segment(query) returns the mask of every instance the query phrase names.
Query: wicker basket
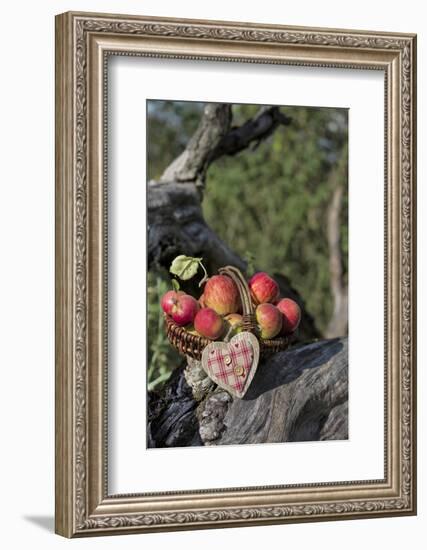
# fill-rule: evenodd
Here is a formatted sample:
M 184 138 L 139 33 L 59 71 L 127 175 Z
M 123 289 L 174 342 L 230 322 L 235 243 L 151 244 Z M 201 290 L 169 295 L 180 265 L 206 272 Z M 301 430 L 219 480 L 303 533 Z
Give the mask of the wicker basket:
M 167 336 L 171 344 L 177 349 L 180 354 L 189 356 L 200 361 L 203 350 L 212 341 L 204 337 L 190 333 L 185 328 L 176 324 L 170 316 L 165 315 L 166 328 Z M 218 270 L 221 275 L 226 275 L 234 281 L 239 291 L 242 304 L 243 314 L 243 329 L 255 334 L 257 337 L 254 310 L 254 305 L 252 301 L 248 284 L 242 273 L 236 268 L 232 266 L 227 266 Z M 274 353 L 285 350 L 289 345 L 293 339 L 293 335 L 282 337 L 269 340 L 259 339 L 261 356 L 265 356 Z

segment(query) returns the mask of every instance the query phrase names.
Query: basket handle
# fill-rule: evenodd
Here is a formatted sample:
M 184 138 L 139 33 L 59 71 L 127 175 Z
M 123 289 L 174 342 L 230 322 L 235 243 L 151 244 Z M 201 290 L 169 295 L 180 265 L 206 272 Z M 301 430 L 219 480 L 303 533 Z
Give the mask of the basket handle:
M 226 266 L 219 269 L 218 272 L 222 275 L 228 276 L 233 280 L 237 287 L 240 295 L 243 311 L 243 326 L 245 330 L 253 333 L 255 330 L 255 326 L 254 309 L 248 284 L 244 276 L 240 270 L 233 266 Z

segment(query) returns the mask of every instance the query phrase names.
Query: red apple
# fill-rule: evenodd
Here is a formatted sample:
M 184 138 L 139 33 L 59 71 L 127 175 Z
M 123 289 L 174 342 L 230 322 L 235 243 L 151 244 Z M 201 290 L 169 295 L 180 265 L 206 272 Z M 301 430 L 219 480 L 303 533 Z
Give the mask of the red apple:
M 283 298 L 277 303 L 277 308 L 281 311 L 283 319 L 282 326 L 282 334 L 289 334 L 295 331 L 299 324 L 301 319 L 301 310 L 298 304 L 293 300 L 289 298 Z
M 221 315 L 237 312 L 240 306 L 240 297 L 237 287 L 234 282 L 230 277 L 223 275 L 215 275 L 208 280 L 205 286 L 203 295 L 204 299 L 204 304 L 209 308 L 211 308 Z
M 278 335 L 282 328 L 282 315 L 278 308 L 272 304 L 268 303 L 263 303 L 257 306 L 255 314 L 260 333 L 262 339 L 271 339 Z
M 191 296 L 181 291 L 172 291 L 167 292 L 163 297 L 161 301 L 161 308 L 180 326 L 184 326 L 192 323 L 196 314 L 200 307 L 198 302 Z
M 194 327 L 197 332 L 201 335 L 207 338 L 214 340 L 218 339 L 222 334 L 224 330 L 224 324 L 222 319 L 220 315 L 210 308 L 203 308 L 198 311 L 195 317 L 194 322 Z
M 252 297 L 254 298 L 255 302 L 259 304 L 264 303 L 271 303 L 277 300 L 279 297 L 280 290 L 276 282 L 266 273 L 262 272 L 257 272 L 259 273 L 254 274 L 249 281 L 249 287 L 251 291 Z
M 163 310 L 166 314 L 171 315 L 172 311 L 173 306 L 174 307 L 178 300 L 179 296 L 181 296 L 185 294 L 184 292 L 180 291 L 170 290 L 164 294 L 161 300 L 161 306 Z

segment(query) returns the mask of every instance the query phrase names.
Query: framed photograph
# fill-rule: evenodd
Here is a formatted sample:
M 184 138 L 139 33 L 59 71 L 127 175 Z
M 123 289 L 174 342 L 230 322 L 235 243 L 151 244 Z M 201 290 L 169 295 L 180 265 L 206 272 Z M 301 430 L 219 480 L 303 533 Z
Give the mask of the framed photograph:
M 416 36 L 411 34 L 340 30 L 68 12 L 56 17 L 56 533 L 68 537 L 406 515 L 416 514 L 416 188 Z

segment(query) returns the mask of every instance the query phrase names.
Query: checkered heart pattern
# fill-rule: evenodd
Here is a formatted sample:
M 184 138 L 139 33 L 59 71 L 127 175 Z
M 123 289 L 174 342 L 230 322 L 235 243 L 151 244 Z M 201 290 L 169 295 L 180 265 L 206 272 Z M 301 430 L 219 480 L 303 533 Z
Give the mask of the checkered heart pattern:
M 258 341 L 254 335 L 248 332 L 244 332 L 233 337 L 229 343 L 221 342 L 214 342 L 208 345 L 203 352 L 202 357 L 202 366 L 209 376 L 213 380 L 220 386 L 236 396 L 241 397 L 244 395 L 252 379 L 258 364 L 259 354 L 259 346 Z

